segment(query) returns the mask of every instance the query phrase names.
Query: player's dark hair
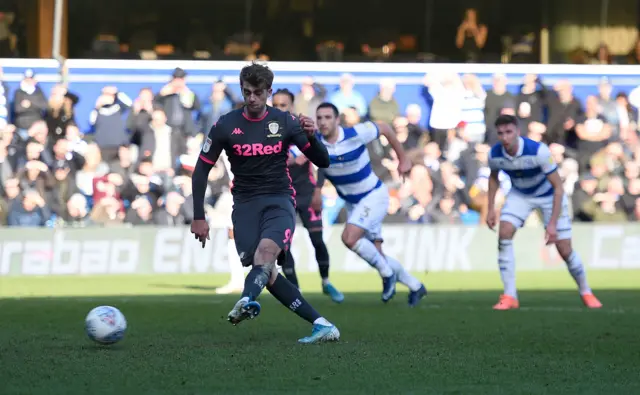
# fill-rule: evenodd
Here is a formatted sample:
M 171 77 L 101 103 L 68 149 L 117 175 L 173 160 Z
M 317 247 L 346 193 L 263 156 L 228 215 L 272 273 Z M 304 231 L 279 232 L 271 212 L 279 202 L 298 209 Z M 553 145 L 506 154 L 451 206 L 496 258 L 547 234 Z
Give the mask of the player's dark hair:
M 518 126 L 518 120 L 515 116 L 506 114 L 501 114 L 503 115 L 499 115 L 495 122 L 495 126 L 498 127 L 513 124 L 511 125 Z
M 337 107 L 333 104 L 329 102 L 323 102 L 316 108 L 319 109 L 324 108 L 328 108 L 332 109 L 333 112 L 335 117 L 338 118 L 339 116 L 339 111 Z
M 244 81 L 250 85 L 260 88 L 271 89 L 274 78 L 274 74 L 267 66 L 252 62 L 252 64 L 243 67 L 240 73 L 240 83 L 242 86 Z
M 274 91 L 273 96 L 280 94 L 283 94 L 289 96 L 291 103 L 294 103 L 294 99 L 295 97 L 293 93 L 289 90 L 286 88 L 282 89 L 278 89 L 275 93 Z

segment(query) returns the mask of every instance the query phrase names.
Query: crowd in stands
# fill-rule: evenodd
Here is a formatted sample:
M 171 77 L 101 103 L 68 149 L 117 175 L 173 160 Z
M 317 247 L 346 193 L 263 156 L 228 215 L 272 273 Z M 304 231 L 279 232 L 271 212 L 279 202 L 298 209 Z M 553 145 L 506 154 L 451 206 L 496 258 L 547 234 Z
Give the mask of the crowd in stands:
M 638 107 L 640 103 L 640 89 L 618 93 L 608 80 L 603 78 L 583 104 L 573 96 L 571 83 L 563 80 L 549 87 L 539 76 L 526 75 L 516 95 L 506 91 L 506 75 L 494 75 L 491 89 L 485 90 L 475 75 L 426 74 L 421 92 L 430 113 L 425 117 L 418 102 L 401 109 L 394 98 L 395 86 L 393 79 L 381 79 L 378 95 L 367 103 L 351 75 L 343 75 L 338 90 L 330 91 L 309 77 L 303 82 L 294 102 L 296 112 L 314 116 L 316 106 L 326 100 L 340 108 L 342 124 L 348 126 L 367 120 L 391 123 L 415 165 L 407 177 L 397 174 L 397 160 L 384 138 L 368 146 L 375 172 L 391 189 L 388 221 L 398 223 L 479 224 L 485 217 L 488 176 L 487 157 L 490 146 L 498 141 L 493 123 L 499 114 L 514 114 L 519 118 L 523 135 L 549 144 L 565 184 L 575 221 L 635 221 L 640 219 L 640 142 L 638 138 Z M 32 70 L 26 70 L 19 88 L 11 93 L 4 84 L 0 86 L 0 225 L 9 226 L 83 227 L 125 224 L 170 226 L 190 223 L 192 218 L 191 175 L 205 134 L 221 115 L 242 105 L 240 98 L 222 81 L 214 83 L 209 97 L 199 97 L 187 86 L 185 71 L 178 68 L 161 91 L 141 90 L 137 98 L 130 98 L 115 86 L 105 86 L 98 98 L 78 97 L 63 84 L 55 86 L 46 98 Z M 222 160 L 211 170 L 206 199 L 210 217 L 215 218 L 217 204 L 229 190 L 229 176 Z M 76 126 L 74 108 L 78 100 L 95 100 L 95 108 L 90 115 L 92 133 L 84 133 Z M 326 210 L 332 212 L 331 221 L 343 221 L 340 198 L 328 182 L 323 188 Z M 502 174 L 499 204 L 510 189 L 509 178 Z M 528 222 L 540 221 L 533 214 Z

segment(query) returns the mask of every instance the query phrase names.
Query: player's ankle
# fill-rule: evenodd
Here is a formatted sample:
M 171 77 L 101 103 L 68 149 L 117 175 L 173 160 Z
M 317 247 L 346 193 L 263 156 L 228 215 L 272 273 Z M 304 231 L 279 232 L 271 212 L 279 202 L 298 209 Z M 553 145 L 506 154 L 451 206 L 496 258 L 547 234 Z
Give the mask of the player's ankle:
M 332 324 L 327 320 L 323 317 L 319 317 L 321 318 L 317 318 L 313 323 L 315 325 L 332 326 Z

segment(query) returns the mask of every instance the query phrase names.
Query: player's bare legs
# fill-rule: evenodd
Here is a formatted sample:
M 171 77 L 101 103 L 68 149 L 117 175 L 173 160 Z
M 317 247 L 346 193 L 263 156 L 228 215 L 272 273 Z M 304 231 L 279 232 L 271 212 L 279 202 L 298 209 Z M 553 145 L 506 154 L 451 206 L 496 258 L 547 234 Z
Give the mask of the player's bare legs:
M 396 292 L 395 285 L 397 277 L 385 258 L 371 241 L 366 238 L 364 229 L 347 222 L 342 234 L 342 240 L 345 246 L 357 254 L 379 272 L 383 280 L 383 291 L 382 298 L 383 302 L 387 302 L 392 299 Z
M 516 232 L 515 226 L 509 222 L 505 221 L 501 221 L 499 227 L 498 256 L 498 262 L 502 283 L 503 283 L 504 291 L 500 298 L 499 302 L 493 307 L 496 310 L 505 310 L 514 309 L 519 307 L 516 285 L 515 264 L 515 257 L 513 245 L 513 238 Z
M 405 269 L 399 261 L 394 258 L 384 254 L 382 248 L 383 240 L 375 240 L 375 246 L 379 253 L 385 257 L 388 264 L 397 276 L 397 281 L 407 286 L 410 291 L 408 298 L 408 303 L 410 307 L 415 307 L 423 297 L 427 295 L 426 287 L 415 277 L 405 270 Z
M 593 294 L 586 277 L 586 272 L 580 257 L 572 248 L 571 238 L 556 241 L 556 248 L 559 254 L 567 265 L 568 271 L 574 279 L 578 287 L 582 300 L 586 307 L 591 308 L 598 308 L 603 307 L 601 303 Z

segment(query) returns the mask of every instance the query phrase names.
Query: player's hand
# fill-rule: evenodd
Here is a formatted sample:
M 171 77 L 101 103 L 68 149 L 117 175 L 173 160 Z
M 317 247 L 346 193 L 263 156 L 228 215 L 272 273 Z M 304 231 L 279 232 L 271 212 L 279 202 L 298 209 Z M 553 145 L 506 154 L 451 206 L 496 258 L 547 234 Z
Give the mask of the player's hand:
M 551 223 L 549 223 L 546 228 L 545 237 L 546 245 L 555 244 L 557 240 L 557 232 L 556 225 Z
M 312 198 L 311 204 L 311 208 L 317 213 L 321 212 L 323 207 L 323 202 L 321 188 L 316 188 L 314 191 Z
M 401 176 L 408 174 L 411 170 L 413 166 L 413 164 L 411 160 L 405 157 L 399 159 L 398 164 L 398 171 Z
M 296 158 L 290 153 L 288 155 L 287 162 L 287 166 L 291 166 L 292 165 L 296 162 Z
M 495 227 L 497 223 L 497 219 L 495 210 L 493 209 L 489 209 L 487 213 L 486 223 L 488 227 L 492 230 L 495 230 Z
M 299 114 L 298 116 L 302 129 L 306 132 L 308 136 L 310 136 L 314 135 L 315 131 L 315 125 L 314 121 L 310 118 L 302 114 Z
M 194 233 L 195 239 L 201 242 L 204 249 L 206 241 L 210 239 L 209 232 L 210 231 L 209 226 L 206 220 L 194 220 L 191 225 L 191 233 Z

